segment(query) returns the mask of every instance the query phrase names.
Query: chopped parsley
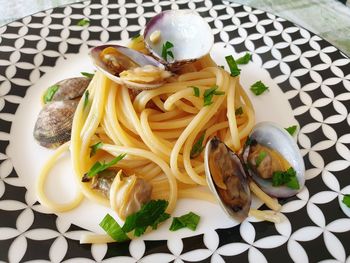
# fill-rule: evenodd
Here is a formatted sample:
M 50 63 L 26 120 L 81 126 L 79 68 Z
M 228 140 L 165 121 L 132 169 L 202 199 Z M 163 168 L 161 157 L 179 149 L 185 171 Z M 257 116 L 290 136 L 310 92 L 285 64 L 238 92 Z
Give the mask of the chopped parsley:
M 126 233 L 133 231 L 135 236 L 139 236 L 143 234 L 146 230 L 149 225 L 153 229 L 157 229 L 158 224 L 168 219 L 170 216 L 169 214 L 165 213 L 165 211 L 168 205 L 168 201 L 164 200 L 152 200 L 147 203 L 143 205 L 139 211 L 133 214 L 129 215 L 126 219 L 124 224 L 122 230 Z
M 90 24 L 90 20 L 86 19 L 82 19 L 78 21 L 77 24 L 78 26 L 82 26 L 89 25 Z
M 291 166 L 290 168 L 283 172 L 284 171 L 277 171 L 273 173 L 272 180 L 272 185 L 275 186 L 280 186 L 285 185 L 290 188 L 293 189 L 298 189 L 300 188 L 299 183 L 296 176 L 296 172 Z
M 85 177 L 90 178 L 95 176 L 99 173 L 114 165 L 124 158 L 127 155 L 125 154 L 121 154 L 119 155 L 111 161 L 107 163 L 101 163 L 98 161 L 96 162 L 84 176 L 83 178 Z
M 58 90 L 59 89 L 59 85 L 54 85 L 50 87 L 49 87 L 45 93 L 43 99 L 45 104 L 52 101 L 53 97 Z
M 243 108 L 241 107 L 237 108 L 235 111 L 235 115 L 238 116 L 243 114 Z
M 135 36 L 131 37 L 131 40 L 134 40 L 138 38 L 139 36 L 140 38 L 140 34 L 136 34 Z
M 89 92 L 87 89 L 84 93 L 84 100 L 83 109 L 85 109 L 89 102 Z
M 193 87 L 194 95 L 194 96 L 199 97 L 200 97 L 200 92 L 199 88 L 194 86 L 190 86 L 192 89 Z
M 194 144 L 191 150 L 190 154 L 190 158 L 192 159 L 200 155 L 200 154 L 203 150 L 204 148 L 203 143 L 205 135 L 205 131 L 204 131 L 197 141 Z
M 294 126 L 291 126 L 287 128 L 284 129 L 292 136 L 294 135 L 297 129 L 297 125 L 292 125 Z
M 346 196 L 345 194 L 343 198 L 342 201 L 346 206 L 350 208 L 350 194 L 346 194 Z
M 246 54 L 245 52 L 245 55 L 237 59 L 236 62 L 238 64 L 248 64 L 251 59 L 251 54 L 247 52 Z
M 226 93 L 222 91 L 217 91 L 218 87 L 217 85 L 216 85 L 211 88 L 207 89 L 206 89 L 203 96 L 204 100 L 204 106 L 207 106 L 212 104 L 213 103 L 212 99 L 214 95 L 223 95 Z
M 231 76 L 236 76 L 240 75 L 240 71 L 241 71 L 238 67 L 236 62 L 232 55 L 228 56 L 225 57 L 225 58 L 228 65 L 230 69 Z
M 108 235 L 112 237 L 115 241 L 119 242 L 123 242 L 129 240 L 129 238 L 127 235 L 113 217 L 108 214 L 107 214 L 100 223 L 99 225 L 103 228 Z
M 162 58 L 166 61 L 168 61 L 167 58 L 169 55 L 173 60 L 174 58 L 173 52 L 170 49 L 174 47 L 174 46 L 171 42 L 167 41 L 163 44 L 162 49 Z
M 81 72 L 81 76 L 82 75 L 87 78 L 92 79 L 94 76 L 94 74 L 86 72 Z
M 265 92 L 265 91 L 269 89 L 268 87 L 264 85 L 261 81 L 257 81 L 257 82 L 252 85 L 251 85 L 250 89 L 256 96 L 260 95 Z
M 103 141 L 102 143 L 101 141 L 91 146 L 90 147 L 91 151 L 90 152 L 90 157 L 94 156 L 96 154 L 97 150 L 101 148 L 103 145 Z
M 176 231 L 183 228 L 188 228 L 192 230 L 193 231 L 195 231 L 199 222 L 200 218 L 201 217 L 192 212 L 189 213 L 184 215 L 180 217 L 174 217 L 171 225 L 169 229 L 169 230 L 174 231 Z
M 268 154 L 264 151 L 263 151 L 259 152 L 259 153 L 255 161 L 256 163 L 256 167 L 258 167 L 267 155 Z

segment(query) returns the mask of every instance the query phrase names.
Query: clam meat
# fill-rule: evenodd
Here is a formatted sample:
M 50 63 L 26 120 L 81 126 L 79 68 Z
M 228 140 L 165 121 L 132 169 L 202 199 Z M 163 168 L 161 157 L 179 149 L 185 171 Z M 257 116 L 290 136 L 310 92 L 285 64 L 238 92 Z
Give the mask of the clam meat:
M 210 189 L 217 198 L 219 203 L 226 213 L 230 216 L 241 221 L 247 217 L 249 212 L 251 201 L 251 195 L 246 175 L 240 159 L 237 154 L 233 152 L 221 141 L 216 136 L 207 142 L 205 149 L 204 159 L 205 165 L 205 172 L 208 185 Z
M 305 181 L 304 173 L 305 173 L 304 163 L 299 149 L 295 142 L 288 132 L 271 122 L 261 122 L 255 126 L 249 136 L 248 142 L 243 151 L 243 159 L 246 165 L 248 172 L 252 178 L 260 187 L 263 191 L 270 195 L 277 197 L 289 197 L 294 195 L 299 192 L 304 185 Z
M 113 81 L 118 83 L 127 85 L 129 88 L 138 89 L 150 89 L 158 87 L 164 83 L 167 78 L 171 76 L 170 72 L 166 71 L 164 65 L 163 65 L 153 58 L 142 53 L 127 47 L 116 45 L 103 45 L 93 48 L 90 53 L 90 56 L 95 66 L 109 78 Z

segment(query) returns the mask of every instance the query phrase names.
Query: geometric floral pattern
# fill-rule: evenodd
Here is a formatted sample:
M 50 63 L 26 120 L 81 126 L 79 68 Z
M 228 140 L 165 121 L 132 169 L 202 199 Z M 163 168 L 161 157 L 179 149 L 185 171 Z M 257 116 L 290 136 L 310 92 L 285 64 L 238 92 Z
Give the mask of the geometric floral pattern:
M 0 28 L 0 261 L 18 262 L 38 259 L 59 262 L 68 260 L 72 262 L 106 261 L 131 262 L 268 262 L 272 261 L 299 262 L 350 262 L 350 209 L 341 203 L 343 195 L 350 194 L 350 113 L 350 60 L 338 50 L 319 37 L 285 20 L 265 12 L 230 2 L 193 0 L 168 1 L 150 0 L 117 1 L 93 0 L 40 12 Z M 57 216 L 48 212 L 37 202 L 36 197 L 29 194 L 18 177 L 7 152 L 10 141 L 10 129 L 17 108 L 29 87 L 53 67 L 58 59 L 87 48 L 117 39 L 126 39 L 137 34 L 151 17 L 166 9 L 193 9 L 200 13 L 212 27 L 216 42 L 239 53 L 249 51 L 252 55 L 253 62 L 267 70 L 271 77 L 287 96 L 300 127 L 298 141 L 306 166 L 306 186 L 297 196 L 282 200 L 282 211 L 285 217 L 284 223 L 274 224 L 249 218 L 236 227 L 209 231 L 201 235 L 180 239 L 152 241 L 135 240 L 121 244 L 81 245 L 77 241 L 84 229 L 63 223 Z M 77 21 L 88 16 L 90 27 L 76 27 Z

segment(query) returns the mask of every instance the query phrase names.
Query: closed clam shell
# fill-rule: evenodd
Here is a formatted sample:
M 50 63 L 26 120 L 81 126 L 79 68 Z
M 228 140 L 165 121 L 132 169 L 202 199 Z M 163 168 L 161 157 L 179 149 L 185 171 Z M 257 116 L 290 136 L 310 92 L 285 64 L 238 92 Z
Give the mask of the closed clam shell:
M 55 84 L 59 87 L 58 89 L 52 97 L 51 101 L 70 100 L 75 99 L 82 96 L 83 95 L 91 80 L 91 79 L 84 77 L 73 77 L 75 78 L 71 78 L 60 81 Z
M 63 101 L 54 101 L 45 105 L 40 112 L 36 121 L 33 134 L 35 139 L 43 146 L 49 148 L 54 148 L 70 140 L 73 119 L 74 113 L 79 102 L 79 100 L 65 100 Z

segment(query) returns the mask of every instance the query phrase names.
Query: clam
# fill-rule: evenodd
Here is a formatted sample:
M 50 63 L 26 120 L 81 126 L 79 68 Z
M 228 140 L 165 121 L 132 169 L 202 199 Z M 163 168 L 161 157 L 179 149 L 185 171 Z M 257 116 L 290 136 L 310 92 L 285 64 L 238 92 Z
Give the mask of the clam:
M 191 10 L 168 10 L 157 15 L 150 20 L 146 26 L 144 33 L 144 38 L 147 48 L 154 57 L 170 69 L 175 70 L 187 63 L 193 62 L 209 53 L 211 48 L 214 43 L 214 38 L 210 27 L 206 21 L 197 13 Z
M 72 78 L 69 78 L 58 82 L 52 86 L 48 88 L 44 94 L 44 102 L 46 103 L 50 101 L 54 101 L 69 100 L 75 99 L 81 97 L 90 83 L 91 79 L 84 77 L 76 77 Z M 47 96 L 49 96 L 49 101 L 46 100 Z
M 210 189 L 214 194 L 223 210 L 230 216 L 241 221 L 247 217 L 250 208 L 251 200 L 251 196 L 247 178 L 239 156 L 233 152 L 221 141 L 215 137 L 207 142 L 204 155 L 205 171 L 207 182 Z
M 275 124 L 270 122 L 261 122 L 255 126 L 249 136 L 248 142 L 243 151 L 243 159 L 246 164 L 248 172 L 252 178 L 260 187 L 263 191 L 272 196 L 279 197 L 289 197 L 298 193 L 304 185 L 305 181 L 304 175 L 305 171 L 304 163 L 299 149 L 291 135 L 286 131 Z
M 79 101 L 77 100 L 66 100 L 62 101 L 54 101 L 45 105 L 40 112 L 36 121 L 33 134 L 35 139 L 43 146 L 49 148 L 54 148 L 70 140 L 71 131 L 72 127 L 73 116 Z
M 111 208 L 117 212 L 118 216 L 124 220 L 127 216 L 136 212 L 140 210 L 142 205 L 150 200 L 152 191 L 152 185 L 143 179 L 139 178 L 134 175 L 128 176 L 124 175 L 122 170 L 119 170 L 111 186 L 110 195 L 109 197 L 110 199 Z
M 113 81 L 120 84 L 124 84 L 133 89 L 152 89 L 160 86 L 164 83 L 165 79 L 171 76 L 170 72 L 166 71 L 164 65 L 153 58 L 130 48 L 117 45 L 102 45 L 91 49 L 90 56 L 95 66 L 109 78 Z

